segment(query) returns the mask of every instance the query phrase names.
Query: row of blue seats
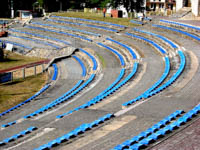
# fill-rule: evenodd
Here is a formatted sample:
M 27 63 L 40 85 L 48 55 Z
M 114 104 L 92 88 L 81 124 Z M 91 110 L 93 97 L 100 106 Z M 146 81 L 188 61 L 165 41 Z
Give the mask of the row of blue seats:
M 92 42 L 92 40 L 83 36 L 78 35 L 65 32 L 61 31 L 53 30 L 45 28 L 32 26 L 26 26 L 26 28 L 34 29 L 43 31 L 47 32 L 46 31 L 55 33 L 60 34 L 61 34 L 69 36 L 76 38 L 77 38 L 91 42 Z
M 169 86 L 174 82 L 176 81 L 174 80 L 177 80 L 179 76 L 180 76 L 184 69 L 186 64 L 186 60 L 183 52 L 179 50 L 178 52 L 180 59 L 180 65 L 176 73 L 164 84 L 155 90 L 150 93 L 149 94 L 147 97 L 150 97 L 160 92 Z
M 113 32 L 118 32 L 118 30 L 110 28 L 107 27 L 94 25 L 81 23 L 74 22 L 59 20 L 49 19 L 46 21 L 50 21 L 60 23 L 73 25 L 80 26 L 89 27 L 97 29 L 100 29 Z
M 177 32 L 192 38 L 196 40 L 200 41 L 200 37 L 197 36 L 187 32 L 173 28 L 160 25 L 153 25 L 151 26 L 163 29 L 172 31 Z
M 37 127 L 32 126 L 28 128 L 27 129 L 22 131 L 19 133 L 12 136 L 1 141 L 0 142 L 0 146 L 6 145 L 8 143 L 16 140 L 36 130 L 37 130 Z
M 73 90 L 75 91 L 73 91 L 69 94 L 63 97 L 64 96 L 62 96 L 50 103 L 46 105 L 32 113 L 23 117 L 26 118 L 24 119 L 29 118 L 35 116 L 48 110 L 68 100 L 77 94 L 82 90 L 91 82 L 92 82 L 95 76 L 95 74 L 92 74 L 88 80 L 78 87 L 76 87 L 78 88 Z
M 138 64 L 139 63 L 135 62 L 133 68 L 132 67 L 132 72 L 123 80 L 119 83 L 118 82 L 122 79 L 124 75 L 124 71 L 126 70 L 122 69 L 120 73 L 120 74 L 116 80 L 106 89 L 100 93 L 100 94 L 84 104 L 78 107 L 63 114 L 57 116 L 57 118 L 63 118 L 63 117 L 68 115 L 76 111 L 80 111 L 79 110 L 87 108 L 97 103 L 98 103 L 110 95 L 111 95 L 120 88 L 128 82 L 135 74 L 137 72 Z
M 136 35 L 129 33 L 124 33 L 127 35 L 138 39 L 143 40 L 148 43 L 152 45 L 158 49 L 162 54 L 167 54 L 165 50 L 163 48 L 153 41 L 150 40 L 144 37 Z
M 4 40 L 0 40 L 1 43 L 5 43 L 12 44 L 12 45 L 24 48 L 30 50 L 32 49 L 32 47 L 18 43 L 12 41 Z
M 161 35 L 146 31 L 136 28 L 133 28 L 133 30 L 138 32 L 148 34 L 159 38 L 166 42 L 173 48 L 178 48 L 176 44 L 173 43 L 173 42 L 166 38 L 162 36 Z
M 169 126 L 166 124 L 172 123 L 172 121 L 176 119 L 185 112 L 182 110 L 176 110 L 176 111 L 163 119 L 157 123 L 153 125 L 153 126 L 142 132 L 132 138 L 125 141 L 123 143 L 118 145 L 111 150 L 122 150 L 128 148 L 132 148 L 134 144 L 135 145 L 142 142 L 143 141 L 147 140 L 149 137 L 149 139 L 153 139 L 154 138 L 154 134 L 158 132 L 157 131 L 164 129 L 163 127 Z
M 45 91 L 50 87 L 50 84 L 46 84 L 42 89 L 32 96 L 23 102 L 19 104 L 18 104 L 15 106 L 1 113 L 0 112 L 0 117 L 16 109 L 29 102 Z
M 137 57 L 133 50 L 128 46 L 122 43 L 117 41 L 110 38 L 106 38 L 106 40 L 108 40 L 117 44 L 123 47 L 129 51 L 132 56 L 133 59 L 137 59 Z
M 178 118 L 177 118 L 176 114 L 180 115 L 181 114 L 184 112 L 180 110 L 177 110 L 174 114 L 176 115 L 173 115 L 173 114 L 166 118 L 165 118 L 159 122 L 155 125 L 143 132 L 138 135 L 141 138 L 137 138 L 137 136 L 132 139 L 126 141 L 119 146 L 117 146 L 116 145 L 115 150 L 118 150 L 123 149 L 128 147 L 133 150 L 138 150 L 147 147 L 153 142 L 158 140 L 159 138 L 164 136 L 185 124 L 188 122 L 200 112 L 200 105 L 197 105 L 191 110 L 186 113 L 182 116 Z M 171 122 L 172 119 L 176 119 L 175 121 Z M 150 133 L 149 135 L 149 131 L 151 131 Z M 171 124 L 166 124 L 169 123 Z M 145 136 L 140 136 L 143 135 Z
M 39 150 L 50 149 L 55 146 L 59 145 L 64 142 L 70 140 L 72 138 L 76 137 L 80 134 L 82 134 L 89 130 L 93 129 L 94 127 L 98 126 L 102 123 L 103 123 L 108 120 L 109 120 L 113 117 L 115 116 L 112 114 L 107 114 L 90 123 L 86 123 L 81 125 L 68 133 L 51 141 L 46 144 L 43 145 L 38 148 L 34 149 L 37 150 Z
M 43 38 L 41 39 L 46 39 L 58 42 L 63 43 L 66 45 L 70 45 L 70 43 L 66 42 L 66 41 L 51 37 L 39 34 L 28 32 L 15 29 L 10 29 L 7 31 L 15 32 L 23 34 L 30 35 L 36 37 Z
M 65 19 L 76 20 L 88 22 L 93 23 L 102 24 L 114 26 L 122 28 L 125 28 L 127 26 L 112 23 L 108 22 L 100 21 L 93 20 L 78 18 L 69 17 L 55 16 L 50 16 L 53 18 L 58 18 Z
M 63 29 L 73 31 L 82 33 L 94 36 L 100 37 L 101 35 L 102 34 L 98 34 L 91 32 L 87 31 L 76 28 L 64 26 L 58 25 L 49 24 L 45 23 L 35 22 L 31 22 L 33 23 L 31 24 L 44 26 L 51 27 L 58 29 Z
M 125 62 L 123 58 L 120 53 L 115 50 L 112 48 L 101 43 L 96 43 L 99 45 L 109 50 L 118 56 L 118 57 L 120 61 L 122 66 L 125 66 Z
M 95 56 L 93 56 L 89 53 L 81 48 L 79 48 L 79 50 L 89 56 L 93 63 L 93 70 L 95 71 L 97 69 L 98 65 L 96 59 L 93 57 Z
M 130 20 L 131 23 L 136 24 L 143 25 L 144 23 L 142 21 Z
M 51 43 L 39 40 L 26 37 L 22 36 L 12 35 L 14 34 L 9 34 L 9 36 L 17 38 L 26 40 L 35 42 L 36 43 L 42 44 L 53 47 L 57 49 L 60 49 L 60 47 Z
M 148 98 L 150 92 L 151 92 L 155 89 L 160 85 L 161 85 L 161 84 L 167 77 L 170 71 L 170 61 L 168 57 L 166 55 L 165 60 L 165 68 L 164 72 L 159 80 L 155 83 L 148 89 L 142 94 L 135 98 L 129 101 L 122 104 L 122 106 L 127 106 L 132 104 L 142 99 L 143 98 Z
M 71 56 L 74 58 L 78 61 L 81 66 L 82 70 L 82 76 L 85 77 L 86 75 L 86 71 L 87 73 L 86 68 L 83 62 L 76 56 Z
M 167 24 L 172 24 L 180 26 L 189 28 L 194 29 L 198 31 L 200 31 L 200 27 L 196 27 L 194 26 L 181 23 L 172 21 L 164 20 L 160 20 L 160 22 L 169 23 Z
M 55 63 L 52 65 L 54 69 L 54 73 L 52 77 L 52 79 L 54 82 L 57 78 L 58 74 L 58 68 L 56 64 Z

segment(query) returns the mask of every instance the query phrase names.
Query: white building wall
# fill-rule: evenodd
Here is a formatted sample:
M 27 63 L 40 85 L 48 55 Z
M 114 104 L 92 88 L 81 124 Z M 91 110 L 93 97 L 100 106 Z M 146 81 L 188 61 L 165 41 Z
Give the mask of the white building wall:
M 183 9 L 183 0 L 176 0 L 176 11 L 179 11 L 182 7 Z
M 199 16 L 199 9 L 200 5 L 199 7 L 200 3 L 199 0 L 192 0 L 192 12 L 195 16 Z

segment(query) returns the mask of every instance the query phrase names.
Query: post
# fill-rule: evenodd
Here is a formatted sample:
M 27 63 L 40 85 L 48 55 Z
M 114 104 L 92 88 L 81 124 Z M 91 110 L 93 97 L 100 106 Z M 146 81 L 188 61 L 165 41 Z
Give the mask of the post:
M 23 79 L 25 79 L 25 68 L 21 69 L 23 70 Z
M 37 68 L 36 67 L 38 66 L 34 66 L 34 73 L 35 77 L 37 73 Z
M 11 18 L 14 18 L 14 13 L 13 4 L 13 0 L 11 0 Z

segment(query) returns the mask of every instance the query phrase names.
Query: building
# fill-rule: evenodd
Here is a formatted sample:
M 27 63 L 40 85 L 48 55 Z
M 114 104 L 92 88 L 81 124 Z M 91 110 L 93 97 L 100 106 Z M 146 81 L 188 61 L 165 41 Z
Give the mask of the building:
M 178 11 L 183 8 L 186 7 L 191 7 L 192 11 L 192 13 L 196 16 L 200 16 L 200 0 L 177 0 L 176 2 L 177 8 L 176 6 L 176 11 Z
M 158 11 L 165 12 L 166 9 L 174 11 L 176 10 L 176 4 L 175 0 L 147 0 L 146 2 L 146 6 L 148 10 L 154 11 Z

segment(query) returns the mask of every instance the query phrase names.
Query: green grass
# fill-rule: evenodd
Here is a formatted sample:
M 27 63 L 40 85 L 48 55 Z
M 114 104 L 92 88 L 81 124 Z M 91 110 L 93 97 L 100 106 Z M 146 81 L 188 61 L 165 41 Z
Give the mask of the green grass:
M 102 56 L 97 53 L 97 55 L 99 59 L 101 62 L 103 68 L 106 68 L 106 63 L 103 57 L 104 56 Z
M 21 55 L 15 53 L 7 52 L 9 51 L 4 51 L 4 55 L 6 52 L 7 56 L 4 61 L 0 62 L 0 70 L 2 70 L 12 68 L 14 67 L 23 65 L 39 61 L 43 60 L 45 59 L 34 57 L 29 57 Z
M 67 12 L 63 13 L 54 13 L 53 15 L 68 17 L 82 18 L 87 19 L 102 21 L 114 23 L 127 26 L 132 26 L 130 27 L 138 26 L 132 23 L 130 23 L 130 20 L 132 19 L 126 18 L 113 18 L 109 16 L 108 15 L 104 18 L 102 13 L 91 13 L 75 12 Z
M 29 77 L 25 79 L 22 79 L 16 80 L 11 83 L 0 85 L 0 112 L 3 112 L 8 109 L 24 101 L 35 94 L 40 89 L 43 87 L 46 82 L 47 78 L 47 74 L 41 74 L 33 77 Z

